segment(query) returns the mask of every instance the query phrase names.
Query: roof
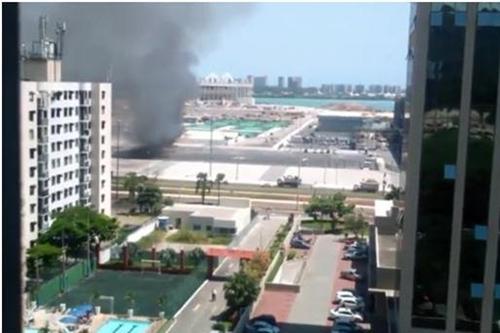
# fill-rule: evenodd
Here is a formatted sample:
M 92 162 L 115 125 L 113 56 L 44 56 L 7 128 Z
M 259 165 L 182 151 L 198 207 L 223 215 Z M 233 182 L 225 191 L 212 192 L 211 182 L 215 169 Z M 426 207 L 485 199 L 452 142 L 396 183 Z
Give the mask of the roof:
M 391 210 L 394 205 L 393 201 L 391 200 L 375 200 L 375 217 L 387 217 L 391 215 Z
M 205 250 L 205 252 L 207 256 L 218 257 L 226 257 L 244 259 L 251 259 L 254 257 L 255 251 L 251 250 L 238 249 L 226 247 L 210 247 Z
M 391 235 L 379 234 L 377 228 L 375 231 L 376 243 L 376 247 L 377 267 L 384 268 L 389 268 L 398 269 L 399 267 L 397 259 L 398 239 L 396 235 Z
M 322 117 L 337 117 L 360 118 L 382 118 L 380 119 L 389 118 L 393 118 L 393 112 L 367 111 L 357 111 L 335 110 L 329 110 L 327 111 L 319 111 L 317 114 Z
M 168 215 L 168 211 L 177 211 L 190 212 L 191 216 L 206 217 L 211 217 L 215 219 L 230 220 L 236 218 L 236 214 L 243 208 L 238 208 L 219 206 L 202 205 L 192 204 L 179 204 L 177 203 L 172 206 L 163 209 L 163 214 Z

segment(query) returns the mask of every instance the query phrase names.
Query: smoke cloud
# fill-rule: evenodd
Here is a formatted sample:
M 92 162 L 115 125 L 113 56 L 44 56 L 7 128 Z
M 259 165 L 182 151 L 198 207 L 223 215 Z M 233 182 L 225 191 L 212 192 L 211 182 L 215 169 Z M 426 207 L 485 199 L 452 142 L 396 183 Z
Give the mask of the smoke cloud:
M 21 39 L 28 48 L 38 35 L 38 16 L 47 14 L 49 21 L 48 32 L 55 37 L 54 30 L 56 21 L 67 21 L 67 31 L 64 43 L 63 66 L 63 79 L 67 81 L 104 81 L 110 72 L 114 98 L 126 101 L 132 112 L 132 134 L 137 142 L 144 145 L 160 145 L 176 138 L 181 132 L 182 110 L 185 101 L 197 96 L 197 81 L 190 68 L 197 63 L 198 55 L 210 49 L 215 43 L 218 32 L 228 22 L 249 12 L 250 6 L 246 4 L 197 4 L 151 3 L 147 4 L 129 3 L 60 3 L 47 4 L 21 3 Z M 113 113 L 124 111 L 114 108 Z

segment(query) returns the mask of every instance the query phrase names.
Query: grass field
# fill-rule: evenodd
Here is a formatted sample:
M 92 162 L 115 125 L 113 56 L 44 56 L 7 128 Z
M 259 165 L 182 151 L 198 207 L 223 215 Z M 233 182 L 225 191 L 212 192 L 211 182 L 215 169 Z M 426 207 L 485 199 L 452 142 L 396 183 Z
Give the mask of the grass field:
M 166 240 L 170 242 L 192 244 L 206 244 L 223 245 L 227 245 L 231 242 L 232 238 L 226 235 L 211 235 L 201 232 L 197 232 L 185 229 L 182 229 L 167 237 Z
M 206 265 L 202 264 L 189 275 L 160 274 L 151 272 L 126 272 L 106 270 L 99 270 L 94 277 L 83 281 L 64 295 L 53 300 L 50 305 L 55 306 L 61 303 L 66 303 L 67 307 L 72 307 L 84 303 L 89 303 L 91 296 L 96 292 L 101 295 L 114 296 L 114 313 L 125 314 L 129 306 L 125 298 L 126 294 L 133 293 L 135 300 L 134 311 L 136 315 L 154 317 L 159 315 L 158 297 L 166 296 L 166 304 L 161 310 L 165 311 L 167 318 L 171 318 L 206 278 Z M 103 313 L 110 313 L 110 302 L 105 300 L 98 300 L 95 305 L 100 305 Z

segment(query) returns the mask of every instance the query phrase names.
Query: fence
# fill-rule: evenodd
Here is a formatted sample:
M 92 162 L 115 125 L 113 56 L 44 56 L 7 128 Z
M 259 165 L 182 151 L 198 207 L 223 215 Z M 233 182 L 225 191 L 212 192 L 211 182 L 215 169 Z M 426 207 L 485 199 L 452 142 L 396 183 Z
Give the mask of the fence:
M 65 270 L 65 275 L 61 274 L 40 285 L 34 296 L 38 305 L 43 305 L 49 302 L 59 294 L 68 290 L 75 286 L 78 283 L 96 269 L 96 265 L 95 260 L 84 260 L 77 263 L 73 266 Z

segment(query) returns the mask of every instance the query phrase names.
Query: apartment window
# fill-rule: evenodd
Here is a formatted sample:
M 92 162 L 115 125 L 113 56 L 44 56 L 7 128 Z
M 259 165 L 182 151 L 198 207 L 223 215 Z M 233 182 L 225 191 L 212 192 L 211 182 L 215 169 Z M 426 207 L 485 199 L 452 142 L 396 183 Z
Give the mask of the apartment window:
M 105 127 L 105 121 L 102 121 L 101 124 L 101 129 L 104 129 Z
M 101 214 L 104 214 L 105 213 L 104 209 L 101 209 Z
M 35 232 L 36 228 L 37 222 L 31 222 L 30 225 L 30 232 Z
M 51 202 L 54 202 L 56 200 L 56 196 L 54 192 L 51 196 Z
M 101 196 L 101 202 L 104 202 L 105 200 L 105 196 L 103 193 Z
M 68 109 L 65 107 L 63 110 L 63 116 L 66 117 L 67 117 L 68 113 Z
M 35 120 L 36 112 L 37 111 L 29 111 L 29 121 L 33 122 Z
M 34 195 L 35 193 L 36 187 L 35 185 L 31 185 L 30 188 L 30 195 Z
M 34 101 L 34 97 L 35 93 L 33 92 L 29 92 L 29 101 L 32 102 Z
M 36 167 L 31 167 L 30 170 L 30 176 L 31 178 L 35 177 Z
M 55 134 L 55 127 L 53 124 L 51 127 L 51 134 Z
M 105 144 L 105 136 L 101 136 L 101 144 Z
M 101 91 L 101 99 L 104 99 L 105 97 L 105 91 Z
M 90 99 L 92 96 L 91 91 L 88 91 L 88 98 Z
M 65 199 L 68 195 L 68 190 L 66 189 L 64 189 L 64 197 Z
M 30 207 L 30 213 L 35 213 L 36 208 L 36 204 L 31 204 Z
M 103 149 L 101 152 L 101 158 L 105 158 L 105 152 Z
M 101 173 L 104 174 L 105 172 L 105 165 L 101 165 Z
M 37 149 L 33 148 L 31 150 L 30 148 L 29 156 L 30 154 L 30 159 L 34 159 L 36 156 L 36 150 Z
M 105 180 L 102 180 L 101 183 L 101 187 L 104 188 L 105 186 Z
M 81 93 L 79 91 L 75 91 L 75 99 L 77 99 L 81 96 L 79 94 Z
M 104 114 L 105 112 L 105 106 L 103 106 L 105 105 L 101 106 L 101 114 Z
M 34 134 L 34 130 L 32 129 L 30 129 L 29 132 L 29 136 L 30 140 L 33 140 L 35 136 Z
M 55 168 L 56 166 L 56 159 L 52 159 L 51 162 L 52 168 Z
M 201 226 L 199 225 L 193 225 L 193 230 L 197 231 L 201 230 Z
M 64 91 L 63 95 L 63 99 L 66 100 L 67 100 L 68 96 L 68 95 L 67 91 Z
M 56 181 L 56 177 L 54 176 L 52 176 L 51 179 L 51 185 L 55 185 Z

